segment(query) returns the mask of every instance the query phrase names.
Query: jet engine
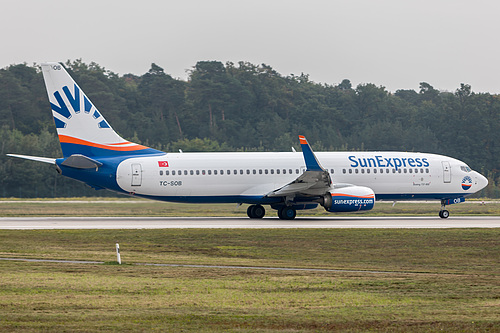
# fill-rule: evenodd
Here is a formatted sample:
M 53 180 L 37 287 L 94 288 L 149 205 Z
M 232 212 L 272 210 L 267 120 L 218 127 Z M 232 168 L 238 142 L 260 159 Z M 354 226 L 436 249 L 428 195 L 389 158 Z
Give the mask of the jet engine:
M 374 206 L 375 202 L 375 195 L 372 189 L 366 187 L 353 185 L 332 190 L 328 193 L 320 200 L 320 204 L 329 212 L 347 212 L 371 210 Z

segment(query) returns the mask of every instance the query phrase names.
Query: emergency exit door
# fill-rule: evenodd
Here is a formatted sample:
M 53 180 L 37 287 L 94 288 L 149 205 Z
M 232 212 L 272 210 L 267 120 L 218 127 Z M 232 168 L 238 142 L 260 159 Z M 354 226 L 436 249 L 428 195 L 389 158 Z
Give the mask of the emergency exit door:
M 142 182 L 142 168 L 141 164 L 133 164 L 131 165 L 132 169 L 132 178 L 131 185 L 134 186 L 141 186 Z
M 444 183 L 450 183 L 451 181 L 451 169 L 450 164 L 448 161 L 444 161 L 442 162 L 443 170 L 443 179 Z

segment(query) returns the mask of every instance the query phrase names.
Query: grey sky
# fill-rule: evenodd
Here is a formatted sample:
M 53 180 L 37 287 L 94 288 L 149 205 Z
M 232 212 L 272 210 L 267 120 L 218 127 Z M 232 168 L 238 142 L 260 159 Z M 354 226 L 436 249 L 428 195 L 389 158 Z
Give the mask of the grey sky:
M 81 58 L 86 62 L 94 61 L 107 69 L 120 74 L 132 73 L 140 75 L 146 73 L 153 61 L 174 77 L 186 79 L 186 72 L 200 60 L 247 61 L 256 64 L 266 63 L 284 75 L 305 73 L 315 82 L 338 84 L 345 78 L 350 79 L 354 86 L 360 83 L 372 83 L 383 86 L 392 91 L 399 89 L 418 89 L 420 82 L 424 81 L 441 90 L 455 91 L 461 83 L 469 83 L 475 92 L 500 93 L 500 1 L 428 0 L 411 1 L 401 0 L 310 0 L 304 1 L 286 0 L 220 0 L 204 1 L 190 0 L 174 1 L 88 0 L 80 1 L 2 0 L 0 4 L 2 15 L 0 22 L 1 39 L 0 67 L 24 62 L 63 61 Z

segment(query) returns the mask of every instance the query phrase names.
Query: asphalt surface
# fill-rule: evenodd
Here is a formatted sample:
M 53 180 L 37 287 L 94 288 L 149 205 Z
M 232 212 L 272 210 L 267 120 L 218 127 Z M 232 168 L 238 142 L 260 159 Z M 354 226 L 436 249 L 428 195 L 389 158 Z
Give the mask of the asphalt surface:
M 291 221 L 285 221 L 277 218 L 251 219 L 244 217 L 143 217 L 6 217 L 0 218 L 0 229 L 34 230 L 41 229 L 152 229 L 175 228 L 500 228 L 500 216 L 476 216 L 472 217 L 452 216 L 446 220 L 438 217 L 357 217 L 331 217 L 297 218 Z

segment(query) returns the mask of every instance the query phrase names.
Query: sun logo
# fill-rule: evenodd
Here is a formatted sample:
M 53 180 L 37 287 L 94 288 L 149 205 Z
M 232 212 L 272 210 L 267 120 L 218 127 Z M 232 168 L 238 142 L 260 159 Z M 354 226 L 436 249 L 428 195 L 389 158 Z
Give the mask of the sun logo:
M 92 116 L 97 122 L 97 128 L 110 128 L 106 121 L 101 116 L 97 109 L 96 109 L 85 95 L 80 93 L 80 90 L 77 85 L 74 85 L 74 93 L 73 95 L 67 85 L 62 88 L 65 96 L 66 97 L 73 112 L 71 112 L 59 91 L 57 91 L 53 94 L 58 104 L 50 103 L 53 111 L 64 118 L 66 120 L 62 120 L 54 116 L 56 128 L 66 128 L 69 120 L 75 115 L 80 114 L 82 108 L 81 99 L 83 99 L 83 109 L 84 113 Z
M 472 184 L 472 180 L 470 176 L 467 176 L 463 178 L 461 185 L 463 190 L 467 190 L 471 188 Z

